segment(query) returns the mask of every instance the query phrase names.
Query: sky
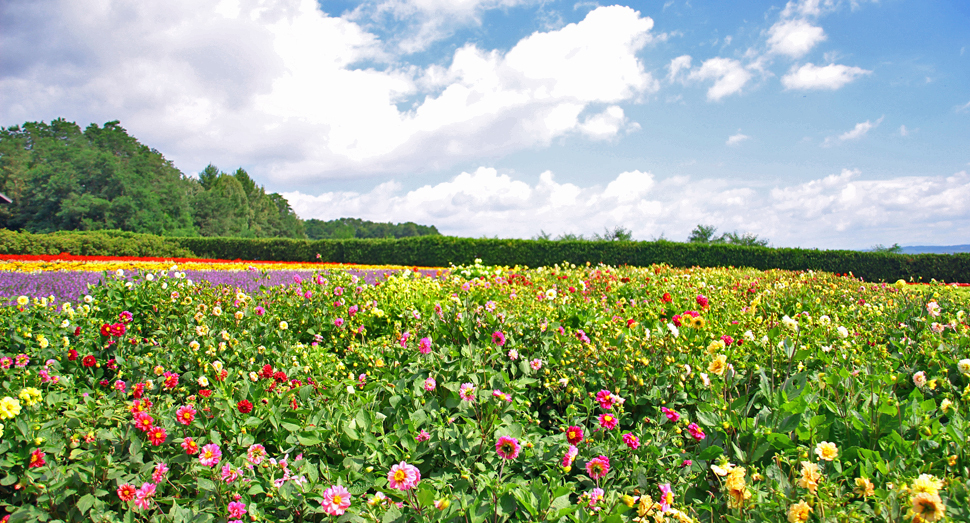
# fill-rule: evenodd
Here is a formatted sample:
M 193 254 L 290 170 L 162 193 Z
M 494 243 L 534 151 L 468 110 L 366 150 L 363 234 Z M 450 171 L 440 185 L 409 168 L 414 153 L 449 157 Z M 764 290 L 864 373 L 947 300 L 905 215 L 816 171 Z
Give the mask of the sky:
M 228 172 L 242 166 L 260 184 L 287 197 L 299 217 L 327 220 L 343 217 L 434 225 L 444 234 L 471 237 L 530 238 L 543 233 L 592 235 L 623 226 L 635 239 L 684 241 L 698 224 L 759 236 L 779 247 L 866 249 L 876 245 L 952 245 L 970 241 L 970 2 L 937 0 L 647 1 L 612 4 L 591 1 L 495 0 L 0 0 L 0 127 L 64 118 L 84 126 L 116 120 L 144 144 L 156 149 L 191 177 L 211 163 Z

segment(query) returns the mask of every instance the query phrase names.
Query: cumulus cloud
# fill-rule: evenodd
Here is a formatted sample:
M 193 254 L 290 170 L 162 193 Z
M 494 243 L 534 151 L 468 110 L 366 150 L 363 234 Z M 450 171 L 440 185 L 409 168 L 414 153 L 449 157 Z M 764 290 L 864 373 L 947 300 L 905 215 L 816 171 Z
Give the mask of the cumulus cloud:
M 873 72 L 857 67 L 834 64 L 823 66 L 816 66 L 810 62 L 798 68 L 793 67 L 781 80 L 786 89 L 821 89 L 836 90 L 862 76 L 870 74 Z
M 808 52 L 817 44 L 825 40 L 826 36 L 822 28 L 814 25 L 803 19 L 796 19 L 792 20 L 780 20 L 769 29 L 769 36 L 767 42 L 770 52 L 786 55 L 793 58 L 800 58 Z
M 632 230 L 635 238 L 644 239 L 661 236 L 682 241 L 698 223 L 715 223 L 721 230 L 750 232 L 771 240 L 774 245 L 864 248 L 876 243 L 925 242 L 927 230 L 938 244 L 957 243 L 970 234 L 970 176 L 964 171 L 948 177 L 905 177 L 877 180 L 861 180 L 859 170 L 847 170 L 815 180 L 766 189 L 716 178 L 669 177 L 663 180 L 648 172 L 634 171 L 620 173 L 606 185 L 581 186 L 558 182 L 550 171 L 544 172 L 533 185 L 491 168 L 482 167 L 470 173 L 464 172 L 448 181 L 405 191 L 396 182 L 383 183 L 369 192 L 333 192 L 314 196 L 301 193 L 284 194 L 303 218 L 332 219 L 349 215 L 377 221 L 433 223 L 444 234 L 472 237 L 491 236 L 529 238 L 543 230 L 552 234 L 579 233 L 587 235 L 620 225 Z
M 468 44 L 456 50 L 449 63 L 423 68 L 397 62 L 380 39 L 353 20 L 327 15 L 314 0 L 259 1 L 173 0 L 163 5 L 145 1 L 128 4 L 44 0 L 0 8 L 4 48 L 0 91 L 9 102 L 0 105 L 0 121 L 14 123 L 62 116 L 83 124 L 117 119 L 141 140 L 160 149 L 182 169 L 199 169 L 211 161 L 219 165 L 261 165 L 260 175 L 290 188 L 330 177 L 441 168 L 458 161 L 543 146 L 569 133 L 603 140 L 635 127 L 617 106 L 656 91 L 660 86 L 635 55 L 652 39 L 653 21 L 622 5 L 592 9 L 581 22 L 525 37 L 505 53 Z M 429 1 L 387 4 L 391 8 L 456 9 L 471 13 L 503 2 L 470 1 L 461 8 Z
M 854 128 L 839 135 L 827 137 L 822 144 L 824 146 L 828 146 L 847 141 L 858 140 L 865 136 L 870 130 L 877 127 L 883 121 L 884 116 L 873 122 L 869 120 L 856 124 Z
M 692 60 L 691 56 L 687 55 L 683 55 L 671 60 L 671 62 L 668 66 L 669 72 L 667 78 L 668 82 L 673 82 L 679 79 L 679 73 L 682 71 L 687 71 L 690 69 Z
M 750 136 L 742 134 L 739 129 L 738 133 L 731 136 L 726 140 L 726 145 L 731 146 L 735 146 L 739 145 L 743 142 L 751 138 Z
M 728 95 L 739 93 L 752 76 L 738 60 L 719 57 L 706 60 L 699 68 L 690 72 L 688 78 L 692 80 L 714 80 L 713 85 L 708 89 L 707 96 L 709 101 L 718 101 Z

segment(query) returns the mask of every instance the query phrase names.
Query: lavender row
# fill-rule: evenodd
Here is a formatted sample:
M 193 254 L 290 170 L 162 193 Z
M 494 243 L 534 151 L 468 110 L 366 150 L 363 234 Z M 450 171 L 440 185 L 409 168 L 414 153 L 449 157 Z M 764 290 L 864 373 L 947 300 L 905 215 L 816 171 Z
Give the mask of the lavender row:
M 89 286 L 97 286 L 105 276 L 104 273 L 85 271 L 52 271 L 31 273 L 7 271 L 0 271 L 0 303 L 10 304 L 19 296 L 37 298 L 54 296 L 59 301 L 77 301 L 89 292 Z M 246 293 L 252 293 L 258 290 L 260 286 L 272 287 L 294 283 L 296 276 L 308 281 L 318 271 L 302 270 L 240 271 L 210 270 L 186 270 L 185 274 L 187 279 L 196 282 L 207 281 L 214 285 L 226 285 L 243 289 Z M 330 269 L 321 273 L 345 271 L 372 285 L 398 271 L 389 269 Z M 418 270 L 423 276 L 435 276 L 437 270 L 431 269 Z

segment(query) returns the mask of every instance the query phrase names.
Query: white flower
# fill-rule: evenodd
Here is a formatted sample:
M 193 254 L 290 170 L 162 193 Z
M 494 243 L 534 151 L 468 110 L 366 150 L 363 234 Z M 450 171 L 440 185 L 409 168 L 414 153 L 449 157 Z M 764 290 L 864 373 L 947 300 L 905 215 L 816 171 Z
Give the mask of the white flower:
M 207 377 L 205 376 L 201 376 L 197 379 L 198 383 L 201 387 L 207 387 L 209 383 Z
M 830 317 L 827 315 L 823 315 L 819 317 L 819 323 L 823 325 L 828 325 L 830 322 Z
M 936 317 L 940 316 L 940 307 L 936 301 L 930 301 L 926 306 L 927 311 L 931 316 Z
M 154 274 L 150 273 L 148 273 L 145 277 L 146 280 L 150 282 L 153 281 L 154 281 L 155 277 Z
M 679 330 L 673 323 L 669 323 L 667 324 L 668 328 L 675 338 L 679 336 Z
M 170 271 L 172 271 L 174 272 L 178 270 L 178 266 L 177 265 L 173 265 L 172 267 L 171 265 Z
M 846 338 L 850 335 L 849 334 L 848 330 L 843 326 L 838 326 L 837 330 L 839 334 L 842 338 Z
M 798 332 L 799 326 L 797 322 L 788 316 L 786 314 L 782 319 L 782 324 L 788 329 L 795 332 Z
M 970 359 L 963 359 L 958 362 L 957 367 L 958 371 L 962 374 L 970 374 Z
M 702 382 L 705 387 L 710 387 L 711 382 L 710 381 L 707 374 L 705 373 L 699 373 L 700 379 L 701 377 Z
M 557 297 L 557 293 L 555 289 L 550 288 L 550 289 L 546 291 L 545 295 L 547 299 L 552 300 L 553 300 Z
M 755 338 L 753 333 L 751 330 L 747 330 L 743 335 L 744 339 L 748 341 L 754 341 Z
M 926 376 L 924 371 L 919 371 L 913 375 L 913 381 L 915 385 L 919 388 L 923 388 L 926 384 Z
M 122 277 L 124 276 L 124 272 L 123 269 L 119 269 L 121 268 L 117 269 L 116 274 L 118 277 Z
M 70 323 L 71 322 L 67 319 L 66 319 L 62 321 L 60 325 L 61 328 L 65 328 L 69 327 Z
M 89 295 L 85 295 L 83 299 L 83 300 L 86 304 L 90 304 L 93 303 L 94 300 L 92 299 L 94 298 Z
M 217 361 L 212 362 L 211 365 L 215 372 L 219 373 L 223 370 L 224 366 L 222 362 L 217 360 Z

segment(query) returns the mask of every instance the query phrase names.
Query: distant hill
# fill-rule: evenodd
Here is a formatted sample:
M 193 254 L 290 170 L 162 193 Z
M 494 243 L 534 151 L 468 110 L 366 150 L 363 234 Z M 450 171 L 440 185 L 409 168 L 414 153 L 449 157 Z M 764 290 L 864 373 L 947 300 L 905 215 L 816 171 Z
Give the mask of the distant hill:
M 922 254 L 926 253 L 939 254 L 970 253 L 970 245 L 954 245 L 952 246 L 902 246 L 900 252 L 906 254 Z

